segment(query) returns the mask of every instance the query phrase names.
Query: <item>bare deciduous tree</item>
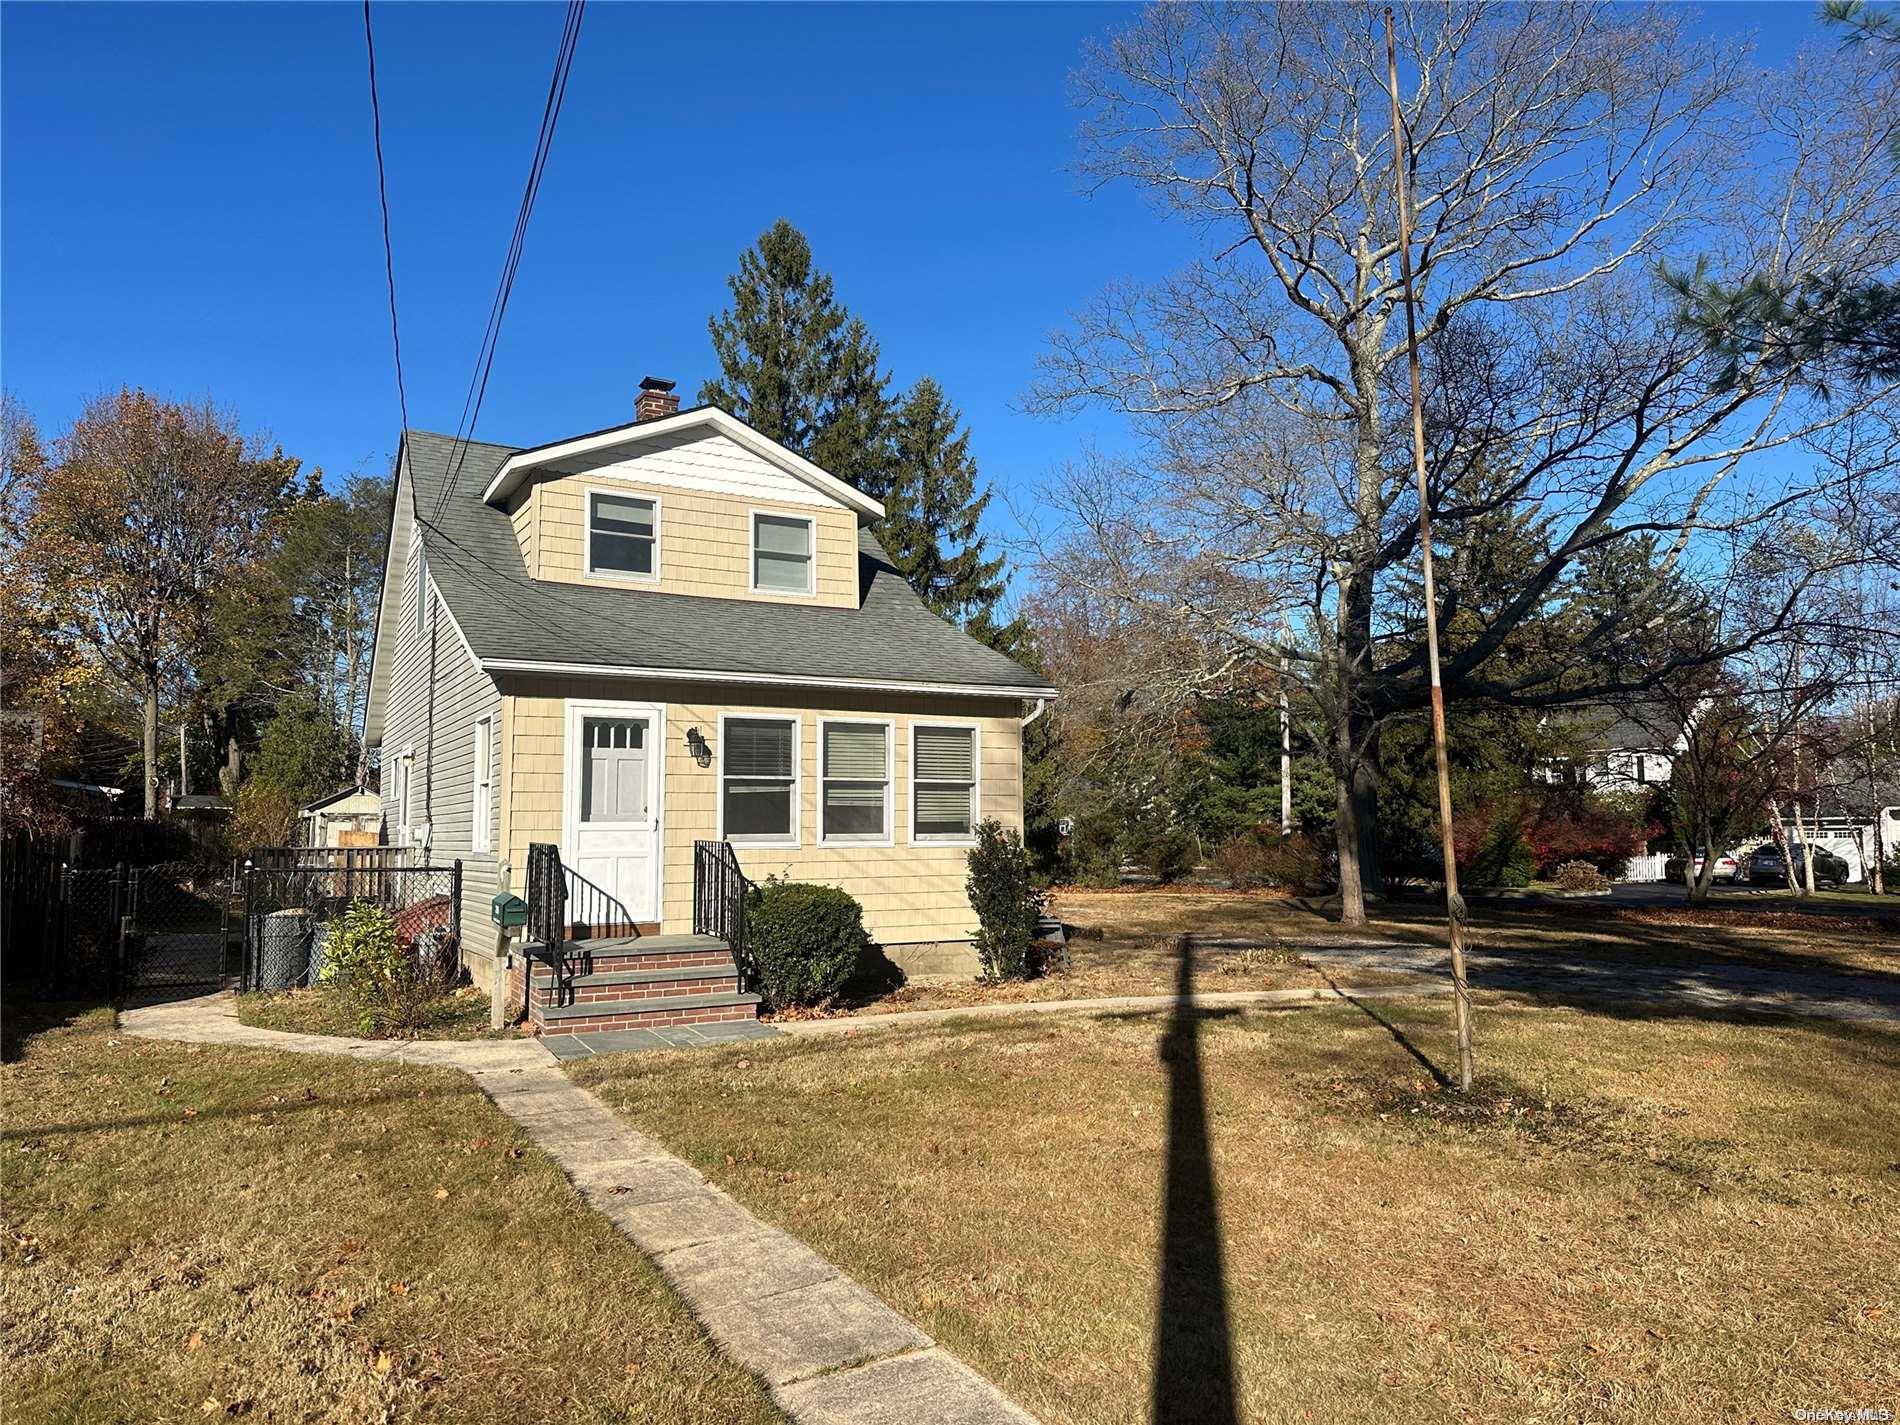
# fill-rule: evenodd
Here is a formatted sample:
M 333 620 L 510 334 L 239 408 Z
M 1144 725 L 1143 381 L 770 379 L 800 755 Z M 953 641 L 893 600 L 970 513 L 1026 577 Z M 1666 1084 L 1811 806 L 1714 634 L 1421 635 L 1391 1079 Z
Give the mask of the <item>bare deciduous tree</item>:
M 1655 686 L 1691 662 L 1714 664 L 1794 617 L 1806 585 L 1845 556 L 1820 538 L 1748 570 L 1809 487 L 1788 488 L 1771 462 L 1893 391 L 1865 388 L 1827 403 L 1781 361 L 1720 358 L 1686 325 L 1660 267 L 1698 261 L 1713 275 L 1883 272 L 1900 260 L 1900 184 L 1886 154 L 1900 111 L 1850 54 L 1759 79 L 1738 52 L 1689 38 L 1685 13 L 1656 7 L 1407 5 L 1399 37 L 1416 208 L 1415 269 L 1426 363 L 1431 517 L 1443 543 L 1444 682 L 1450 699 L 1542 705 Z M 1158 6 L 1105 46 L 1082 77 L 1087 169 L 1098 182 L 1133 181 L 1202 238 L 1201 259 L 1157 286 L 1111 289 L 1053 344 L 1035 400 L 1046 410 L 1097 402 L 1129 416 L 1145 442 L 1144 460 L 1075 471 L 1049 494 L 1059 527 L 1037 532 L 1046 579 L 1079 589 L 1123 626 L 1154 625 L 1173 659 L 1122 669 L 1124 685 L 1176 700 L 1249 664 L 1287 661 L 1307 681 L 1340 786 L 1337 836 L 1344 918 L 1364 920 L 1363 889 L 1377 890 L 1374 763 L 1381 724 L 1424 707 L 1427 691 L 1416 617 L 1417 498 L 1409 492 L 1400 378 L 1404 356 L 1382 37 L 1371 5 Z M 1756 618 L 1713 621 L 1740 644 L 1686 636 L 1657 658 L 1657 625 L 1685 603 L 1670 590 L 1744 579 Z M 1465 548 L 1507 526 L 1522 556 L 1510 579 L 1473 600 Z

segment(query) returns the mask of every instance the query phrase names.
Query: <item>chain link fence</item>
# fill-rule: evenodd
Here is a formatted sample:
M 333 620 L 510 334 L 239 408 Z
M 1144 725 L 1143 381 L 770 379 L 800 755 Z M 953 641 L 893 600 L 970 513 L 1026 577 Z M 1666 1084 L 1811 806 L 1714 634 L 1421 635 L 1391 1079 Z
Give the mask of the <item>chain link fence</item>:
M 334 926 L 353 905 L 367 902 L 392 912 L 401 941 L 415 956 L 454 960 L 460 940 L 461 861 L 444 866 L 347 865 L 329 857 L 291 862 L 278 860 L 266 865 L 248 864 L 242 871 L 242 962 L 239 982 L 245 990 L 281 990 L 314 984 L 321 979 Z

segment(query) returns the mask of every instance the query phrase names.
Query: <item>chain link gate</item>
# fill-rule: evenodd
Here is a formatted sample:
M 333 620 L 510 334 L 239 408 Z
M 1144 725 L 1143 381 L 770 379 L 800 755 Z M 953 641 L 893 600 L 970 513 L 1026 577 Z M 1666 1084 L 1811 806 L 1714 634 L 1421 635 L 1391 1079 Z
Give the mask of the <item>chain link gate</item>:
M 234 897 L 240 894 L 230 868 L 182 861 L 128 870 L 125 903 L 128 909 L 122 925 L 122 959 L 127 989 L 222 985 L 236 976 L 238 964 Z

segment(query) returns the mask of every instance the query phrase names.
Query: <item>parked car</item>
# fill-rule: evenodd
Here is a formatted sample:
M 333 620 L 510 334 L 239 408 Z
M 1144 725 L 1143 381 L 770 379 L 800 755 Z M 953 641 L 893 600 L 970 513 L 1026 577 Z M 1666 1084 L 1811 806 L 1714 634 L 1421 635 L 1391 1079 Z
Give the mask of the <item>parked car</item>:
M 1779 847 L 1771 842 L 1758 847 L 1747 859 L 1746 878 L 1751 884 L 1781 884 L 1787 881 L 1787 867 Z M 1836 853 L 1818 845 L 1811 847 L 1816 886 L 1822 888 L 1838 886 L 1850 880 L 1850 869 L 1846 861 Z M 1796 883 L 1803 877 L 1805 865 L 1802 846 L 1797 843 L 1789 846 L 1794 864 Z
M 1694 855 L 1692 872 L 1685 873 L 1686 864 L 1684 856 L 1680 852 L 1670 856 L 1664 866 L 1664 880 L 1689 884 L 1692 877 L 1700 877 L 1707 854 L 1706 848 L 1698 848 Z M 1724 852 L 1717 857 L 1713 874 L 1713 881 L 1737 882 L 1740 874 L 1740 866 L 1734 854 Z

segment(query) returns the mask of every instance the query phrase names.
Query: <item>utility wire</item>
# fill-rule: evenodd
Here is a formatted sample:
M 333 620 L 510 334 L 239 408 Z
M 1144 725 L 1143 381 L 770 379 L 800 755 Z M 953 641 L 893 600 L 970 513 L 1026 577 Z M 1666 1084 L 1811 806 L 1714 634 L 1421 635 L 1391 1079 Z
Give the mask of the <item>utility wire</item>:
M 551 149 L 580 32 L 586 0 L 569 0 L 535 149 L 513 231 L 456 432 L 456 445 L 450 456 L 448 476 L 432 509 L 431 521 L 439 519 L 455 491 L 479 415 L 496 353 L 501 326 L 525 245 L 525 238 Z
M 372 110 L 374 148 L 377 168 L 386 274 L 395 368 L 403 435 L 405 439 L 409 426 L 406 404 L 406 391 L 403 374 L 393 267 L 393 257 L 376 72 L 376 62 L 369 0 L 364 0 L 363 18 L 368 64 L 369 93 Z

